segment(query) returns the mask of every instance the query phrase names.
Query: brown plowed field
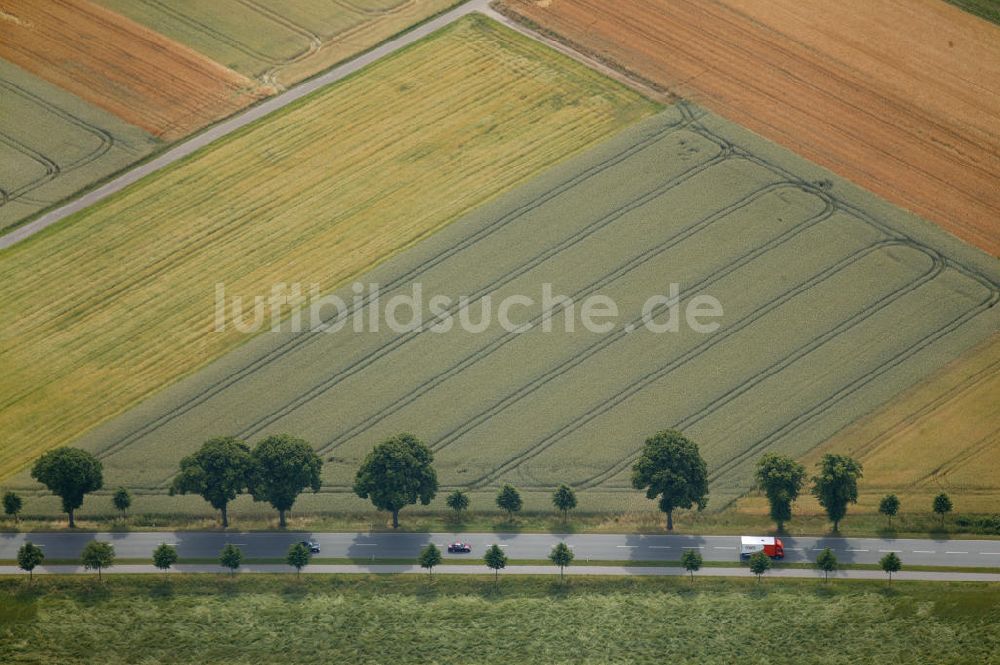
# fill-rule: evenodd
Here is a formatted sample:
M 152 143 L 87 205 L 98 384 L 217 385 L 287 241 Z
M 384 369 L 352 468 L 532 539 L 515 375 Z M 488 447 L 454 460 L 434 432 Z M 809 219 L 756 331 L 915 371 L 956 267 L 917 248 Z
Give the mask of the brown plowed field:
M 132 21 L 84 0 L 0 0 L 0 56 L 122 118 L 166 140 L 179 138 L 252 102 L 258 93 L 249 79 Z
M 691 99 L 921 215 L 993 255 L 1000 255 L 1000 28 L 936 0 L 848 0 L 832 3 L 815 0 L 620 0 L 503 0 L 506 12 L 522 15 L 583 51 L 610 62 L 632 74 Z

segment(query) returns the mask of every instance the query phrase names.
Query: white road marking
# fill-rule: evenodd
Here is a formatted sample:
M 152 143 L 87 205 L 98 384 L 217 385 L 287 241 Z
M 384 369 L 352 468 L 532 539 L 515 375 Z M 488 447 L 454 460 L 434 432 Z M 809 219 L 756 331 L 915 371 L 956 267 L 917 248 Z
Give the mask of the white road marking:
M 1000 552 L 982 552 L 979 554 L 986 555 L 1000 555 Z
M 845 551 L 852 552 L 867 552 L 871 550 L 866 549 L 848 549 Z
M 914 550 L 913 553 L 932 554 L 936 553 L 934 552 L 936 551 L 920 550 Z
M 671 547 L 669 546 L 658 546 L 653 545 L 649 546 L 649 548 L 654 549 L 671 549 Z
M 637 548 L 640 546 L 628 545 L 618 545 L 615 547 L 620 548 Z
M 970 552 L 958 551 L 947 551 L 944 553 L 949 554 L 967 554 Z
M 879 549 L 878 552 L 883 553 L 900 553 L 903 551 L 901 550 L 885 550 Z
M 790 551 L 805 551 L 805 548 L 784 548 Z M 737 548 L 733 548 L 731 549 L 735 549 Z
M 732 550 L 736 550 L 737 548 L 736 547 L 726 546 L 714 546 L 713 549 Z

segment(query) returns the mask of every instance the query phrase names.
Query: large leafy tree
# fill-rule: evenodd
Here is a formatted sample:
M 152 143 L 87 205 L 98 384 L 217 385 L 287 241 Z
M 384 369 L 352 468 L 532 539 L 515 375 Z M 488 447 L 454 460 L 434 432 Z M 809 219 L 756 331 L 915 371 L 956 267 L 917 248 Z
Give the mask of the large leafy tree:
M 398 515 L 401 509 L 418 501 L 424 505 L 429 504 L 436 494 L 438 487 L 437 475 L 433 467 L 433 454 L 425 444 L 411 434 L 403 433 L 378 444 L 367 456 L 356 475 L 354 486 L 355 493 L 362 499 L 370 499 L 377 509 L 392 512 L 393 528 L 399 527 Z
M 659 497 L 659 507 L 667 516 L 667 530 L 673 530 L 673 511 L 679 508 L 687 509 L 695 506 L 702 511 L 708 503 L 708 481 L 707 466 L 695 443 L 676 430 L 664 430 L 647 439 L 641 454 L 632 469 L 632 485 L 637 489 L 646 489 L 646 498 L 653 499 Z
M 221 512 L 222 527 L 228 527 L 228 504 L 247 489 L 253 466 L 250 450 L 246 443 L 234 437 L 218 437 L 206 441 L 198 451 L 182 459 L 180 463 L 180 470 L 170 487 L 170 494 L 198 494 Z
M 34 464 L 31 471 L 31 477 L 43 484 L 54 494 L 61 498 L 63 510 L 68 514 L 70 528 L 75 528 L 74 511 L 81 506 L 86 494 L 100 489 L 103 485 L 102 464 L 98 459 L 89 453 L 80 449 L 68 447 L 61 447 L 43 454 Z
M 861 463 L 847 456 L 826 453 L 818 464 L 819 473 L 813 477 L 813 485 L 811 492 L 825 510 L 829 519 L 833 524 L 833 530 L 838 531 L 840 522 L 846 514 L 848 505 L 858 501 L 858 481 L 862 476 L 863 469 Z
M 81 562 L 86 569 L 95 569 L 98 573 L 99 579 L 101 579 L 103 569 L 109 568 L 114 564 L 115 556 L 115 550 L 111 543 L 99 541 L 90 541 L 84 548 L 81 555 Z
M 270 436 L 261 441 L 253 450 L 252 455 L 253 468 L 249 480 L 249 490 L 255 501 L 266 501 L 279 512 L 279 524 L 283 529 L 286 525 L 286 512 L 291 509 L 300 493 L 308 488 L 316 492 L 320 490 L 322 461 L 310 445 L 302 439 L 285 434 Z
M 792 518 L 792 503 L 797 499 L 806 476 L 806 468 L 791 458 L 773 453 L 767 453 L 758 460 L 755 476 L 757 488 L 765 494 L 769 502 L 771 519 L 775 521 L 779 531 L 783 529 L 784 523 Z

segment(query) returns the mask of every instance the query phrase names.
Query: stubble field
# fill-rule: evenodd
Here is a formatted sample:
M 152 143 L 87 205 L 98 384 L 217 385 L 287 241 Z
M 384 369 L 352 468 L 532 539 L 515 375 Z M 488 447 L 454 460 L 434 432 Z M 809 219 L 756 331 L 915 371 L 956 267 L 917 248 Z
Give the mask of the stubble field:
M 915 213 L 995 256 L 1000 255 L 1000 45 L 997 27 L 937 0 L 850 1 L 832 4 L 818 0 L 724 0 L 720 2 L 635 0 L 611 3 L 594 0 L 502 0 L 506 11 L 527 19 L 577 47 L 635 75 L 692 100 Z
M 468 210 L 544 168 L 656 111 L 657 107 L 621 85 L 482 17 L 468 17 L 334 86 L 326 88 L 0 254 L 0 364 L 0 428 L 4 429 L 0 475 L 8 476 L 47 449 L 65 443 L 247 340 L 232 328 L 225 334 L 213 333 L 215 285 L 224 282 L 231 296 L 267 295 L 275 282 L 299 281 L 330 290 L 450 222 Z M 167 451 L 166 458 L 141 463 L 163 469 L 177 461 Z
M 0 60 L 0 234 L 36 212 L 53 204 L 150 153 L 157 145 L 155 139 L 137 127 L 133 127 L 7 62 Z
M 269 84 L 289 85 L 329 67 L 372 46 L 406 28 L 455 4 L 457 0 L 357 0 L 334 2 L 327 0 L 215 0 L 208 2 L 197 0 L 96 0 L 101 4 L 198 51 L 236 71 Z
M 292 432 L 313 442 L 326 460 L 323 492 L 301 498 L 301 509 L 357 509 L 364 505 L 349 492 L 353 474 L 367 451 L 384 436 L 410 430 L 430 443 L 444 487 L 465 487 L 484 495 L 506 480 L 526 491 L 529 507 L 543 508 L 554 485 L 567 481 L 581 490 L 585 509 L 614 510 L 647 504 L 629 487 L 628 472 L 645 436 L 663 427 L 681 428 L 698 441 L 710 468 L 713 508 L 722 508 L 748 490 L 754 459 L 765 450 L 801 456 L 842 428 L 997 330 L 1000 271 L 993 259 L 714 115 L 681 103 L 489 204 L 364 277 L 381 285 L 384 300 L 420 282 L 426 294 L 470 295 L 476 322 L 481 301 L 525 294 L 536 301 L 518 308 L 518 320 L 537 324 L 528 333 L 508 333 L 494 323 L 482 332 L 431 333 L 427 323 L 411 332 L 276 333 L 261 337 L 77 442 L 103 458 L 110 484 L 134 487 L 147 511 L 204 510 L 203 504 L 164 496 L 179 459 L 213 434 L 234 434 L 254 439 L 273 432 Z M 642 327 L 629 333 L 648 297 L 665 293 L 670 282 L 681 284 L 683 303 L 701 292 L 718 298 L 726 312 L 716 333 L 653 333 Z M 593 293 L 612 297 L 621 312 L 610 333 L 565 332 L 562 308 L 539 301 L 543 283 L 579 302 Z M 545 313 L 554 316 L 552 333 L 538 325 Z M 377 306 L 369 298 L 358 311 Z
M 7 60 L 154 135 L 167 141 L 180 138 L 259 99 L 266 91 L 249 79 L 180 44 L 87 0 L 56 0 L 45 2 L 30 0 L 3 0 L 0 4 L 0 57 Z

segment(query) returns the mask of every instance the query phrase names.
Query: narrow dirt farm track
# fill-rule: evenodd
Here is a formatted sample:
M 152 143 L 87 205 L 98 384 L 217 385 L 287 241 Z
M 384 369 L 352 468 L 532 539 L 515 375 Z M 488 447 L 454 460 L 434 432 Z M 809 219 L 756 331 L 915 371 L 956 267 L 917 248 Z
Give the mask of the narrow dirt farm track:
M 527 18 L 583 51 L 610 62 L 632 74 L 695 101 L 918 214 L 995 256 L 1000 255 L 1000 28 L 937 0 L 846 0 L 837 4 L 813 0 L 630 0 L 611 3 L 600 0 L 502 0 L 507 11 Z

